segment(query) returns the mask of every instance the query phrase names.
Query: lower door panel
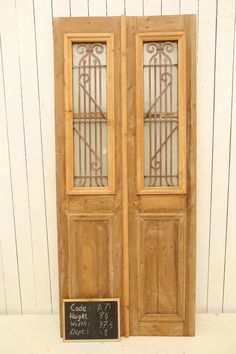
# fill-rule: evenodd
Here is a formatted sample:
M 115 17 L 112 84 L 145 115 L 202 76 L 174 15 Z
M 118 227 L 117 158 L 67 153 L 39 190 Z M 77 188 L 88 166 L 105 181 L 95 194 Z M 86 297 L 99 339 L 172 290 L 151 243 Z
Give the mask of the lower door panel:
M 184 301 L 185 277 L 185 216 L 182 214 L 148 214 L 144 213 L 138 216 L 137 258 L 136 264 L 138 283 L 138 312 L 137 325 L 139 329 L 137 334 L 152 334 L 152 327 L 155 334 L 159 325 L 159 334 L 166 334 L 161 328 L 165 328 L 164 322 L 174 322 L 170 325 L 169 334 L 176 334 L 183 325 L 185 304 Z
M 99 298 L 113 296 L 114 252 L 114 214 L 91 215 L 76 215 L 68 215 L 69 233 L 68 231 L 69 238 L 68 242 L 69 246 L 69 294 L 71 298 L 75 298 L 79 297 L 84 298 Z

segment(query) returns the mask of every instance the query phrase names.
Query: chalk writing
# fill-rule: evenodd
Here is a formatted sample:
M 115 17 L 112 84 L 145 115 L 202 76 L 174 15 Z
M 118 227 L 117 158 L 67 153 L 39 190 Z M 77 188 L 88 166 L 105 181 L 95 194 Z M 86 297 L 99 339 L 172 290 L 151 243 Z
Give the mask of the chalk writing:
M 95 339 L 99 340 L 114 339 L 114 340 L 119 338 L 119 313 L 118 315 L 119 308 L 117 299 L 102 300 L 96 300 L 87 301 L 77 300 L 79 301 L 64 300 L 64 326 L 65 330 L 64 337 L 65 340 L 88 340 Z

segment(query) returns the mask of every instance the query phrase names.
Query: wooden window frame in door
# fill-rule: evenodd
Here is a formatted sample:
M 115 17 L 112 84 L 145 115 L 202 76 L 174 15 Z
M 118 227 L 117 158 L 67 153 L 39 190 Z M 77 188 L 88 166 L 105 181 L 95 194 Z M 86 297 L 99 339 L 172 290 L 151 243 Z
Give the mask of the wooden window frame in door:
M 115 194 L 115 144 L 114 121 L 114 35 L 111 33 L 73 33 L 64 35 L 64 51 L 65 55 L 64 60 L 64 64 L 65 80 L 64 84 L 65 106 L 65 130 L 66 170 L 66 191 L 67 195 L 102 194 Z M 108 187 L 74 187 L 74 153 L 73 140 L 74 142 L 73 133 L 73 90 L 72 79 L 73 81 L 72 72 L 72 47 L 73 43 L 84 43 L 87 42 L 101 42 L 106 43 L 107 51 L 107 66 L 106 92 L 107 110 L 107 132 L 108 172 Z
M 186 114 L 186 35 L 184 31 L 176 32 L 166 32 L 153 33 L 151 32 L 145 33 L 138 33 L 136 36 L 136 111 L 137 133 L 137 194 L 182 194 L 186 193 Z M 179 181 L 178 186 L 158 187 L 144 187 L 144 124 L 143 120 L 144 104 L 143 98 L 144 96 L 144 90 L 143 79 L 144 75 L 143 64 L 143 43 L 154 41 L 152 42 L 160 41 L 178 41 L 178 119 L 179 123 L 178 132 L 178 157 Z

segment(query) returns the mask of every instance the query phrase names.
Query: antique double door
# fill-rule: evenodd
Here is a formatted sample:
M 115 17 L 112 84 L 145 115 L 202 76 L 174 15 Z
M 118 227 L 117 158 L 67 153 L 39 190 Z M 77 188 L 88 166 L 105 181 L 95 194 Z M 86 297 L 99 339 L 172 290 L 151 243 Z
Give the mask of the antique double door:
M 188 16 L 59 18 L 54 20 L 56 123 L 57 181 L 58 231 L 60 304 L 63 298 L 90 298 L 117 297 L 121 299 L 121 334 L 127 335 L 194 335 L 195 271 L 195 16 Z

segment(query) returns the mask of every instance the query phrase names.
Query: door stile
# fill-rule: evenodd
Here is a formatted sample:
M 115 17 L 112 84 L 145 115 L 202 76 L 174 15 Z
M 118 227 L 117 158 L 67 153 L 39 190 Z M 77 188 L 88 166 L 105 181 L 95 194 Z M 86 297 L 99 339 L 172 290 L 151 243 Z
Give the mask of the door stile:
M 127 163 L 128 165 L 127 156 L 127 143 L 128 145 L 127 136 L 127 47 L 126 38 L 127 26 L 126 15 L 121 16 L 121 99 L 122 129 L 122 204 L 123 226 L 123 275 L 124 317 L 124 334 L 127 338 L 129 335 L 129 245 L 128 222 L 128 182 Z
M 53 27 L 54 31 L 54 64 L 55 86 L 55 125 L 56 147 L 56 166 L 57 200 L 57 212 L 58 248 L 58 259 L 59 281 L 59 300 L 60 322 L 60 335 L 63 336 L 63 327 L 62 314 L 63 304 L 62 299 L 69 297 L 68 267 L 68 263 L 67 261 L 69 252 L 68 247 L 67 236 L 68 228 L 65 210 L 67 209 L 67 201 L 65 197 L 65 188 L 66 182 L 64 161 L 65 155 L 65 140 L 64 138 L 65 130 L 64 109 L 65 111 L 64 100 L 64 84 L 65 80 L 64 65 L 64 52 L 63 29 L 63 25 L 61 19 L 54 19 Z
M 186 91 L 188 93 L 187 108 L 187 142 L 188 164 L 187 195 L 187 220 L 188 218 L 187 231 L 188 239 L 186 253 L 187 260 L 186 275 L 187 282 L 186 295 L 186 314 L 184 330 L 184 335 L 193 336 L 195 333 L 195 311 L 196 289 L 196 128 L 196 56 L 196 16 L 192 15 L 185 15 L 184 20 L 186 29 L 187 43 L 186 50 L 188 54 L 186 62 L 186 71 L 187 75 L 186 80 L 187 84 Z

